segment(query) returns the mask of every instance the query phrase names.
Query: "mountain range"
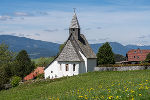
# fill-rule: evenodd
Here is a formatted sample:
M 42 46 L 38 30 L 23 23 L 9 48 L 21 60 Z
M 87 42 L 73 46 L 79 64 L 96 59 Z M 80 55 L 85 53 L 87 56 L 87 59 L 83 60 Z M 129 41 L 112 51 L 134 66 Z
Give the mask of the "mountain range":
M 34 58 L 45 57 L 56 56 L 59 50 L 59 48 L 60 44 L 56 43 L 43 41 L 39 40 L 30 39 L 30 38 L 14 36 L 10 35 L 0 35 L 0 43 L 4 43 L 8 45 L 10 50 L 14 52 L 19 52 L 21 50 L 26 50 L 30 56 L 30 57 L 34 59 Z M 131 49 L 138 49 L 136 48 L 145 49 L 150 49 L 150 46 L 143 46 L 131 45 L 127 45 L 125 46 L 117 42 L 109 42 L 111 46 L 114 53 L 116 54 L 120 54 L 124 56 L 125 56 L 127 52 Z M 96 44 L 90 44 L 91 47 L 95 53 L 97 53 L 99 48 L 100 47 L 104 44 L 102 43 L 98 43 Z

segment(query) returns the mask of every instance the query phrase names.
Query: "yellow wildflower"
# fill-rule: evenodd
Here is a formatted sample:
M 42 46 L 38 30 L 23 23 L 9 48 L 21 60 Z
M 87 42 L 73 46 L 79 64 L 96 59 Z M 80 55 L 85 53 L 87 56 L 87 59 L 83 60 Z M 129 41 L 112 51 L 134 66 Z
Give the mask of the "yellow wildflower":
M 92 87 L 90 90 L 94 90 Z
M 59 100 L 59 98 L 55 99 L 58 100 Z
M 116 99 L 120 98 L 118 97 L 120 96 L 116 96 Z
M 83 96 L 79 96 L 79 98 L 83 98 Z
M 147 87 L 146 85 L 145 89 L 149 89 L 148 85 Z
M 139 96 L 142 96 L 142 94 L 139 94 Z
M 136 91 L 131 90 L 131 93 L 134 93 Z
M 102 100 L 104 97 L 105 96 L 101 96 Z
M 114 96 L 109 96 L 108 99 L 112 99 L 113 97 Z

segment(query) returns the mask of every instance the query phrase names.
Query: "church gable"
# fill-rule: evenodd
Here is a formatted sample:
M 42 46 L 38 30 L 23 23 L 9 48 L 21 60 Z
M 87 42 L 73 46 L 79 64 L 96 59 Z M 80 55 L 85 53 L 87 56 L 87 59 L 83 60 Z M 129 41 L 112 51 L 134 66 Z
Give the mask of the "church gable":
M 70 40 L 68 40 L 63 49 L 59 55 L 56 60 L 59 61 L 82 61 L 82 57 L 81 59 L 75 49 Z

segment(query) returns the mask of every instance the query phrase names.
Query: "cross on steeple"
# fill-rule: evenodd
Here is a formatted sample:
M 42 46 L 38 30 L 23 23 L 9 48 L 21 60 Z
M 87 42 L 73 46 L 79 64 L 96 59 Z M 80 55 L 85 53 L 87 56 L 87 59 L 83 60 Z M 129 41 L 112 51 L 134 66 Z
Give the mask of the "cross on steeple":
M 76 8 L 72 8 L 74 9 L 74 14 L 76 10 Z

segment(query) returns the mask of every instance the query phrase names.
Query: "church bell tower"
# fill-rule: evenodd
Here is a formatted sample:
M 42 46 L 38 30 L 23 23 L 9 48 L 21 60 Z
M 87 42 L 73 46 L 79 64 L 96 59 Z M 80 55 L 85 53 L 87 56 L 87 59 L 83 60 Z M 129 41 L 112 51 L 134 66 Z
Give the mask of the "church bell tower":
M 75 36 L 76 39 L 80 39 L 80 28 L 79 24 L 76 13 L 75 14 L 75 10 L 74 9 L 74 14 L 72 19 L 71 24 L 69 28 L 69 33 Z

